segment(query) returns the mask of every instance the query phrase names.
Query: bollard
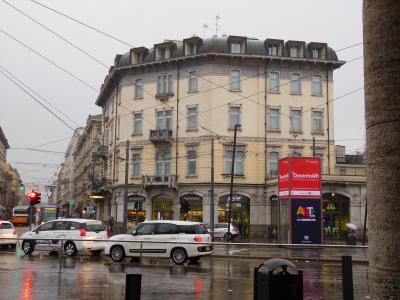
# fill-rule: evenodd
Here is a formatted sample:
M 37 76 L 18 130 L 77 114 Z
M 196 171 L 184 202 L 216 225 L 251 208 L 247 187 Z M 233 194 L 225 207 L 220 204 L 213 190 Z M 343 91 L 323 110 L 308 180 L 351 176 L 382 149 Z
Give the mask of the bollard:
M 141 277 L 142 277 L 140 268 L 127 268 L 126 273 L 126 277 L 125 296 L 125 300 L 140 300 L 141 292 Z
M 350 256 L 342 256 L 342 273 L 343 293 L 343 300 L 354 300 L 353 289 L 353 284 L 352 263 L 352 257 Z

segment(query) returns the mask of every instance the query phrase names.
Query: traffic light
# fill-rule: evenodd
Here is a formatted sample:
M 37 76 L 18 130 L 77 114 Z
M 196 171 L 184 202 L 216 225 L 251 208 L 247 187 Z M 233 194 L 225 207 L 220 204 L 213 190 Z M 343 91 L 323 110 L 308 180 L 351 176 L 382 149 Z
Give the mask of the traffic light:
M 181 200 L 181 209 L 180 207 L 181 214 L 185 214 L 189 212 L 188 211 L 190 210 L 190 205 L 187 200 Z
M 20 183 L 20 185 L 19 189 L 22 191 L 26 190 L 25 189 L 24 184 L 22 183 Z
M 142 211 L 143 209 L 143 202 L 137 201 L 136 201 L 134 205 L 134 210 L 137 211 Z
M 37 204 L 40 204 L 41 194 L 42 193 L 36 192 L 33 190 L 28 194 L 29 202 L 30 200 L 30 205 L 33 206 Z

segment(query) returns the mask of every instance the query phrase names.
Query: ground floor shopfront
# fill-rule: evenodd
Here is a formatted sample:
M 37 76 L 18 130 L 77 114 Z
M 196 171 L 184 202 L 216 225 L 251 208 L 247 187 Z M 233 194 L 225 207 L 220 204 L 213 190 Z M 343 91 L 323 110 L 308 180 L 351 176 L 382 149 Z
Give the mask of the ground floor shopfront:
M 132 227 L 145 220 L 189 220 L 209 224 L 211 220 L 211 194 L 208 185 L 182 185 L 177 189 L 161 187 L 155 187 L 145 190 L 140 187 L 130 186 L 128 196 L 128 226 Z M 270 234 L 273 228 L 278 228 L 280 222 L 284 222 L 284 217 L 280 209 L 281 202 L 277 198 L 277 186 L 275 182 L 265 188 L 260 185 L 236 185 L 234 191 L 231 203 L 229 195 L 229 185 L 216 185 L 214 196 L 214 223 L 228 222 L 229 204 L 231 205 L 231 222 L 239 228 L 241 235 L 245 237 L 252 236 L 266 237 Z M 362 229 L 364 221 L 366 190 L 365 184 L 337 184 L 333 182 L 324 182 L 323 189 L 322 209 L 323 213 L 323 231 L 324 239 L 342 239 L 346 231 L 346 224 L 350 222 Z M 102 202 L 98 202 L 98 217 L 105 221 L 111 216 L 118 223 L 123 224 L 123 187 L 118 187 Z M 188 204 L 187 212 L 182 212 L 181 208 L 184 201 Z

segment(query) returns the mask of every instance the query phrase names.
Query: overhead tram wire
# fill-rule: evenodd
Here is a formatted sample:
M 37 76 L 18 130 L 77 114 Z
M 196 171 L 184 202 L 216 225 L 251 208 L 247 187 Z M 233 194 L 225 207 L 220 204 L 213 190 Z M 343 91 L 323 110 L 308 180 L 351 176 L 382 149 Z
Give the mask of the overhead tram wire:
M 18 11 L 23 14 L 31 20 L 38 24 L 64 41 L 75 48 L 105 67 L 108 68 L 108 66 L 91 55 L 65 38 L 58 34 L 54 31 L 36 20 L 14 6 L 10 4 L 4 0 L 0 0 L 2 1 Z M 363 44 L 361 43 L 357 43 L 352 45 L 336 50 L 336 52 L 354 47 Z M 248 76 L 238 81 L 238 82 L 262 75 L 266 72 L 261 72 L 263 73 L 252 75 L 254 76 Z M 93 27 L 83 23 L 84 22 L 77 22 L 92 29 L 100 32 Z M 216 88 L 223 88 L 229 91 L 231 91 L 224 87 L 227 86 L 231 83 L 224 86 L 217 84 Z M 215 134 L 217 134 L 213 131 L 212 131 L 205 127 L 200 125 L 201 128 Z M 262 104 L 253 100 L 248 97 L 244 97 L 244 98 L 254 102 L 259 105 Z M 181 115 L 183 115 L 186 120 L 188 118 L 183 114 L 178 112 L 178 109 L 172 109 Z M 153 97 L 155 96 L 147 91 L 142 87 L 142 90 Z M 119 105 L 127 110 L 131 113 L 130 109 L 121 104 Z M 202 77 L 200 78 L 209 82 L 210 83 L 215 84 L 214 83 Z M 100 33 L 104 34 L 109 37 L 114 38 L 110 35 L 103 32 Z M 305 78 L 309 76 L 302 76 L 299 80 Z M 127 81 L 131 83 L 135 86 L 135 83 L 129 80 Z M 190 72 L 184 69 L 182 70 L 188 73 Z M 42 4 L 34 1 L 32 1 L 40 5 Z M 69 17 L 64 14 L 60 14 L 66 17 Z M 291 121 L 291 117 L 286 115 Z M 126 44 L 132 47 L 133 46 L 124 42 Z M 283 115 L 282 111 L 279 113 Z M 312 72 L 308 75 L 311 76 Z M 75 19 L 69 18 L 75 21 Z M 291 81 L 285 84 L 289 84 Z M 182 100 L 187 97 L 183 97 Z M 188 97 L 193 96 L 192 94 Z M 45 8 L 52 9 L 47 7 Z
M 32 0 L 30 1 L 32 2 L 43 7 L 56 13 L 75 22 L 80 24 L 101 34 L 119 42 L 126 45 L 130 47 L 134 47 L 134 46 L 115 37 L 110 34 L 104 32 L 83 22 L 76 19 L 61 12 L 54 9 L 39 2 Z
M 97 93 L 100 91 L 85 81 L 81 79 L 77 76 L 67 70 L 63 67 L 57 64 L 37 51 L 30 47 L 2 29 L 0 27 L 0 32 L 1 32 L 18 43 L 42 58 L 48 62 L 72 77 L 91 89 Z
M 0 65 L 0 69 L 4 70 L 6 72 L 16 80 L 42 100 L 52 107 L 54 109 L 61 114 L 66 118 L 77 126 L 79 127 L 80 125 L 56 107 L 44 98 L 38 93 L 31 88 L 21 80 L 19 79 L 5 68 L 4 67 Z
M 19 88 L 23 91 L 35 101 L 38 103 L 49 112 L 59 120 L 65 125 L 73 131 L 75 131 L 76 130 L 72 127 L 57 115 L 44 105 L 37 99 L 26 90 L 20 85 L 16 82 L 9 76 L 1 70 L 0 69 L 0 73 L 1 73 L 8 79 L 12 82 Z
M 2 1 L 20 12 L 30 19 L 35 22 L 66 42 L 70 45 L 82 52 L 102 65 L 108 68 L 107 65 L 95 58 L 91 55 L 52 30 L 34 19 L 25 13 L 21 11 L 7 2 L 3 0 Z M 123 43 L 132 47 L 134 46 L 113 37 L 110 35 L 98 30 L 92 26 L 88 25 L 84 23 L 57 11 L 38 2 L 31 1 L 64 16 L 79 23 L 80 24 L 85 26 L 102 34 L 119 41 Z M 354 47 L 362 44 L 361 42 L 336 50 L 336 52 Z M 253 76 L 249 76 L 241 80 L 238 82 L 263 75 L 264 71 L 263 73 L 257 74 Z M 248 97 L 255 96 L 253 95 L 246 97 L 241 98 L 243 99 L 247 99 L 256 103 L 257 104 L 262 105 L 262 104 L 251 99 Z M 219 135 L 205 127 L 200 125 L 201 128 L 211 132 L 212 133 L 219 136 Z M 147 92 L 142 86 L 142 90 L 153 97 L 155 97 L 151 93 Z M 121 104 L 119 105 L 126 109 L 131 113 L 130 109 L 129 109 Z M 223 88 L 225 87 L 218 84 L 216 88 Z M 179 114 L 184 116 L 185 120 L 187 117 L 180 112 Z M 206 80 L 204 77 L 199 77 L 202 79 Z M 177 113 L 178 113 L 178 109 L 174 109 Z M 303 76 L 301 79 L 305 78 L 307 76 Z M 134 86 L 135 86 L 135 83 L 131 82 Z M 291 121 L 291 117 L 286 115 L 290 119 Z M 213 82 L 207 80 L 208 82 L 213 83 Z M 184 71 L 188 72 L 187 70 L 183 69 Z M 187 97 L 183 97 L 182 100 Z M 192 94 L 188 97 L 193 96 Z M 233 103 L 232 101 L 228 104 Z M 289 84 L 291 81 L 290 82 L 285 84 Z M 229 84 L 225 85 L 228 86 Z
M 44 28 L 61 39 L 73 47 L 82 52 L 89 57 L 94 60 L 98 63 L 108 68 L 108 66 L 81 48 L 72 43 L 51 29 L 35 19 L 26 13 L 16 7 L 8 2 L 4 0 L 0 0 L 1 1 L 4 3 L 8 5 L 28 18 L 40 26 Z

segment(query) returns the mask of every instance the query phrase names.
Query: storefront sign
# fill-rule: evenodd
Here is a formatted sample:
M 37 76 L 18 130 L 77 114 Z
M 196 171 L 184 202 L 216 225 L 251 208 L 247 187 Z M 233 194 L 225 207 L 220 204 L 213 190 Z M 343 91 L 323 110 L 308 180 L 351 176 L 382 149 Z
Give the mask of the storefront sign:
M 326 207 L 325 208 L 326 210 L 335 211 L 336 209 L 335 204 L 333 203 L 327 203 Z
M 144 196 L 140 195 L 129 195 L 128 197 L 128 201 L 131 202 L 137 201 L 140 202 L 145 202 L 146 198 Z
M 322 241 L 321 236 L 321 200 L 305 199 L 291 199 L 291 243 L 298 244 L 321 244 Z
M 311 157 L 290 157 L 279 160 L 278 173 L 279 175 L 278 180 L 279 198 L 298 198 L 309 199 L 313 198 L 318 199 L 321 197 L 321 163 L 319 158 Z
M 181 202 L 184 201 L 201 201 L 204 199 L 200 196 L 195 194 L 187 194 L 182 196 L 181 196 L 180 200 Z
M 241 201 L 241 196 L 239 195 L 232 195 L 232 203 L 240 203 Z M 226 203 L 227 201 L 227 203 L 231 202 L 230 200 L 230 196 L 228 196 L 227 199 Z

